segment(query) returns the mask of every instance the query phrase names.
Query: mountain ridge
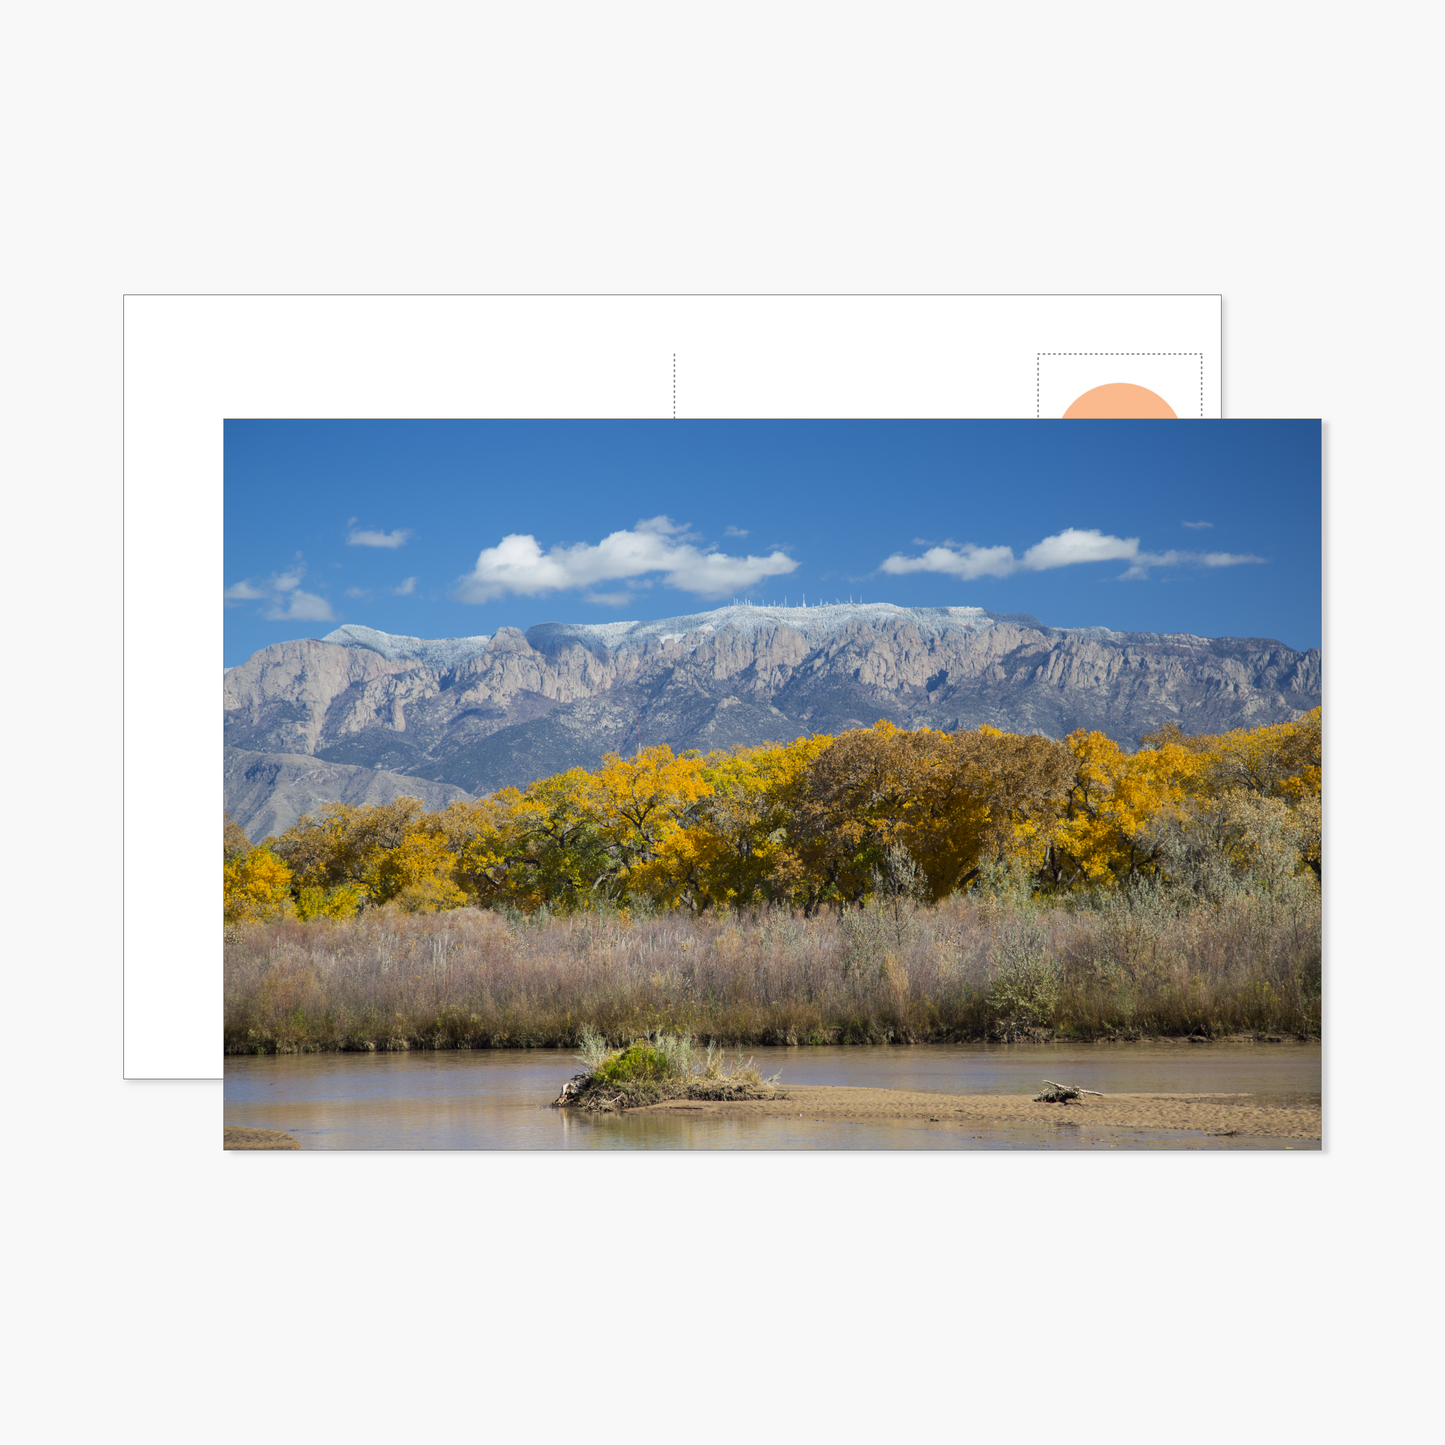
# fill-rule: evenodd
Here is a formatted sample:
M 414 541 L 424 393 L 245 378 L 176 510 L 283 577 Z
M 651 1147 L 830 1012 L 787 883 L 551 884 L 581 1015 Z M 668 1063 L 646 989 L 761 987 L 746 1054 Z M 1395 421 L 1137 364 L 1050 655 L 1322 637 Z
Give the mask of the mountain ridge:
M 644 745 L 667 741 L 675 750 L 753 745 L 891 720 L 901 726 L 975 727 L 981 724 L 1060 737 L 1077 727 L 1097 728 L 1125 745 L 1169 720 L 1194 733 L 1292 720 L 1320 703 L 1320 650 L 1295 650 L 1276 640 L 1051 628 L 1030 614 L 997 614 L 981 608 L 910 608 L 872 603 L 780 608 L 738 605 L 651 622 L 551 623 L 465 638 L 413 639 L 347 623 L 326 637 L 275 643 L 224 673 L 226 742 L 244 751 L 307 758 L 460 788 L 473 795 L 577 766 L 595 766 L 605 752 L 634 749 L 640 720 Z M 262 807 L 253 789 L 244 806 L 258 818 Z

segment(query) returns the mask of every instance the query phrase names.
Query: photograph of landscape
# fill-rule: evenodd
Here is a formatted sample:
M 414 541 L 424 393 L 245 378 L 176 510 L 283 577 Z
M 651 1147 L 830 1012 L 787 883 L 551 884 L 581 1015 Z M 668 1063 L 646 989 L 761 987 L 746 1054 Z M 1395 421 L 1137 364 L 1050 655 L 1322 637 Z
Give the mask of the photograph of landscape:
M 224 1019 L 226 1148 L 313 1149 L 1320 1149 L 1322 1136 L 1321 430 L 1318 421 L 1059 420 L 1055 421 L 228 421 L 225 428 Z

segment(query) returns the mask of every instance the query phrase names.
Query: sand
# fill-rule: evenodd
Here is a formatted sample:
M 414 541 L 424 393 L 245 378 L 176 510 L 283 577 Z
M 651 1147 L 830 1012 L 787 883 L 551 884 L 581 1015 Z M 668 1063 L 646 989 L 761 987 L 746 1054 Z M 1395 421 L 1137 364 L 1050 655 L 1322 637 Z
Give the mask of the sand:
M 293 1150 L 299 1149 L 299 1143 L 293 1135 L 279 1131 L 239 1126 L 224 1126 L 224 1150 L 268 1149 Z
M 963 1095 L 840 1086 L 795 1086 L 773 1099 L 730 1102 L 679 1100 L 633 1109 L 627 1113 L 709 1113 L 741 1118 L 776 1116 L 818 1121 L 847 1120 L 909 1121 L 947 1130 L 961 1127 L 1059 1124 L 1112 1133 L 1136 1131 L 1190 1131 L 1208 1135 L 1315 1140 L 1322 1138 L 1320 1105 L 1272 1106 L 1246 1094 L 1109 1094 L 1067 1104 L 1036 1103 L 1031 1095 Z

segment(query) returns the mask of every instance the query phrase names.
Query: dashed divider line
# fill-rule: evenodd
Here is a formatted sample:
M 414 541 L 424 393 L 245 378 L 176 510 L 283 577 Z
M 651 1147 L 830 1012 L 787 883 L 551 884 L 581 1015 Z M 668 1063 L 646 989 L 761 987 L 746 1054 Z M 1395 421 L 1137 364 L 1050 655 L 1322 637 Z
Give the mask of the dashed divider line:
M 1199 361 L 1199 418 L 1204 419 L 1204 352 L 1190 352 L 1096 352 L 1036 353 L 1036 419 L 1041 419 L 1041 361 L 1044 356 L 1196 356 Z

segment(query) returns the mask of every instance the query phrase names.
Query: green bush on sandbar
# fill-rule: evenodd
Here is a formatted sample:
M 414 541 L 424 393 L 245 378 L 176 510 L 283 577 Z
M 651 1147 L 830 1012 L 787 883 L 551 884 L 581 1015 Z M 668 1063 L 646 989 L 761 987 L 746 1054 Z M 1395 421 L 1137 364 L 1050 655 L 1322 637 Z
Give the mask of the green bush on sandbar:
M 740 1048 L 732 1068 L 728 1068 L 722 1050 L 710 1040 L 704 1056 L 696 1063 L 693 1037 L 686 1031 L 675 1034 L 658 1031 L 621 1049 L 610 1050 L 603 1036 L 586 1023 L 580 1029 L 581 1051 L 575 1056 L 586 1069 L 565 1086 L 555 1105 L 593 1110 L 622 1109 L 683 1098 L 722 1101 L 784 1097 L 776 1089 L 778 1074 L 764 1080 L 750 1058 L 744 1061 Z
M 638 1041 L 606 1061 L 596 1071 L 596 1077 L 610 1085 L 634 1084 L 664 1081 L 671 1072 L 667 1055 L 643 1041 Z

